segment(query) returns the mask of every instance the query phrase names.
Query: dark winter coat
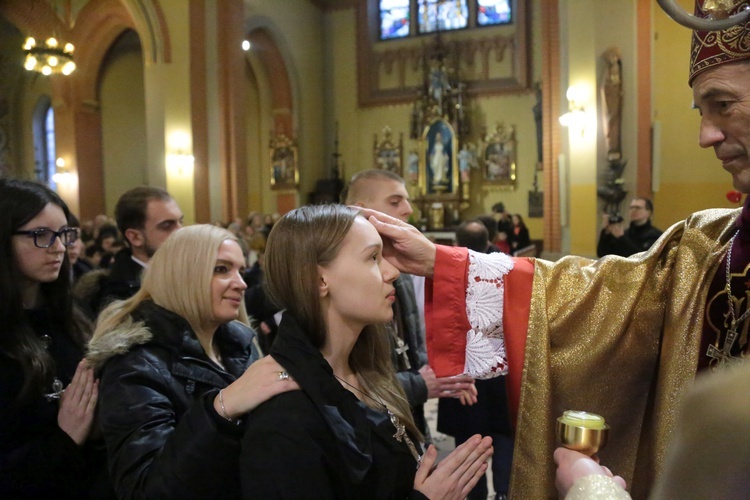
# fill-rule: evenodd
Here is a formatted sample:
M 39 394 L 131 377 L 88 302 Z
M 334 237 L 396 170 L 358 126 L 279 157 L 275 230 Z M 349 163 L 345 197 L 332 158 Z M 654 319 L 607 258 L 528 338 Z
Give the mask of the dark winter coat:
M 91 344 L 89 357 L 101 370 L 99 416 L 108 451 L 110 472 L 118 498 L 234 498 L 239 496 L 240 486 L 237 467 L 242 429 L 216 413 L 212 404 L 219 390 L 236 380 L 259 355 L 253 342 L 254 332 L 237 321 L 225 324 L 216 332 L 214 340 L 221 354 L 226 371 L 208 358 L 186 320 L 148 300 L 141 304 L 132 315 L 133 322 L 126 324 L 113 336 Z
M 18 361 L 0 352 L 0 498 L 55 498 L 65 491 L 65 496 L 80 498 L 111 498 L 112 493 L 108 480 L 104 463 L 106 456 L 103 442 L 90 439 L 81 448 L 58 426 L 59 399 L 46 398 L 41 394 L 19 402 L 18 397 L 24 382 L 23 371 Z M 35 335 L 47 337 L 48 350 L 55 363 L 54 375 L 67 387 L 71 381 L 77 366 L 83 357 L 83 348 L 60 329 L 60 319 L 53 317 L 49 310 L 43 308 L 25 312 Z M 51 380 L 46 393 L 52 393 Z
M 248 415 L 240 464 L 243 498 L 354 498 L 407 498 L 411 495 L 416 471 L 416 462 L 405 444 L 394 439 L 395 429 L 385 412 L 377 411 L 364 405 L 334 377 L 331 367 L 318 350 L 308 340 L 302 328 L 289 313 L 285 312 L 271 354 L 299 384 L 302 390 L 283 393 L 262 404 Z

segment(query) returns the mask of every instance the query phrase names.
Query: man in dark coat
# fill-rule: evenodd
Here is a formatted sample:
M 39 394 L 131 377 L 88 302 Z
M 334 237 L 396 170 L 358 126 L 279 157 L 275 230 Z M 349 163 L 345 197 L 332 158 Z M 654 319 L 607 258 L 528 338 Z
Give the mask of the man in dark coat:
M 620 221 L 611 221 L 608 215 L 604 215 L 604 227 L 601 232 L 597 252 L 599 257 L 611 254 L 627 257 L 636 253 L 648 250 L 662 234 L 661 230 L 653 226 L 650 219 L 653 212 L 653 204 L 649 198 L 636 198 L 631 201 L 629 208 L 630 216 L 630 225 L 626 230 Z
M 115 208 L 115 217 L 118 228 L 127 242 L 127 248 L 118 252 L 107 270 L 89 274 L 81 280 L 74 291 L 74 295 L 81 306 L 95 319 L 99 311 L 114 300 L 122 300 L 133 296 L 140 288 L 140 275 L 160 245 L 176 230 L 182 227 L 183 215 L 176 201 L 164 189 L 146 186 L 139 186 L 124 193 L 120 198 Z

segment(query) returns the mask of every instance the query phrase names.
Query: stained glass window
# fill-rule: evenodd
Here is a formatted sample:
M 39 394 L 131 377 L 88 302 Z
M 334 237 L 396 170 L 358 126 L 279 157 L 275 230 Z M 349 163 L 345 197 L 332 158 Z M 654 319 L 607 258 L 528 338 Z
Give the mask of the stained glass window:
M 468 21 L 468 9 L 466 0 L 419 0 L 419 6 L 418 10 L 419 20 L 419 33 L 426 33 L 458 29 L 467 27 Z
M 410 31 L 409 15 L 410 11 L 410 0 L 380 0 L 380 39 L 384 40 L 396 38 L 400 38 L 408 36 Z
M 482 26 L 508 24 L 512 22 L 512 16 L 510 0 L 477 0 L 477 22 L 478 26 Z

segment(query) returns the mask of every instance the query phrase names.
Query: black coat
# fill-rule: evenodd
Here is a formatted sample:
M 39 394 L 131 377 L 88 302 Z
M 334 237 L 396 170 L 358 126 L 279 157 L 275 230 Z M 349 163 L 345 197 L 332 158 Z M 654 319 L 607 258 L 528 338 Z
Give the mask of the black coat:
M 103 443 L 90 440 L 81 448 L 57 425 L 59 399 L 46 400 L 41 394 L 25 401 L 16 400 L 24 381 L 22 368 L 17 361 L 0 353 L 0 498 L 53 498 L 65 491 L 65 496 L 80 498 L 104 498 L 113 496 L 106 474 L 105 462 L 106 456 Z M 59 328 L 60 320 L 53 317 L 47 309 L 27 310 L 28 319 L 36 336 L 48 335 L 50 339 L 48 350 L 55 363 L 55 375 L 66 388 L 72 379 L 78 364 L 83 357 L 83 349 Z M 50 387 L 46 392 L 51 393 L 51 380 Z
M 302 390 L 284 393 L 264 403 L 248 415 L 240 464 L 243 498 L 353 498 L 406 498 L 411 495 L 416 471 L 416 463 L 407 446 L 393 439 L 395 428 L 385 413 L 368 408 L 339 383 L 327 361 L 311 344 L 291 314 L 285 312 L 271 354 L 301 386 Z
M 647 222 L 639 226 L 631 223 L 622 236 L 618 238 L 604 230 L 601 231 L 597 251 L 597 255 L 601 257 L 612 254 L 627 257 L 640 252 L 648 250 L 656 241 L 662 235 L 662 231 L 651 224 L 650 219 Z
M 427 363 L 427 356 L 419 309 L 417 305 L 414 288 L 411 276 L 403 274 L 393 282 L 397 297 L 400 320 L 403 330 L 404 343 L 410 348 L 406 351 L 411 367 L 407 369 L 400 369 L 399 355 L 396 351 L 396 345 L 393 337 L 391 341 L 392 347 L 391 354 L 398 381 L 405 393 L 412 410 L 412 414 L 417 426 L 425 436 L 429 435 L 426 420 L 424 414 L 424 405 L 428 398 L 428 389 L 419 369 Z
M 91 320 L 96 320 L 99 312 L 112 302 L 116 300 L 124 300 L 129 298 L 139 291 L 141 284 L 140 279 L 144 268 L 138 263 L 132 259 L 132 252 L 128 249 L 123 249 L 115 255 L 113 263 L 108 268 L 86 273 L 78 279 L 73 290 L 73 296 L 78 306 L 88 315 Z
M 253 340 L 254 332 L 237 321 L 219 327 L 214 339 L 222 356 L 226 371 L 208 358 L 187 322 L 179 316 L 148 301 L 141 304 L 133 314 L 135 321 L 143 321 L 145 325 L 130 324 L 107 343 L 92 344 L 90 358 L 104 364 L 101 374 L 99 409 L 101 425 L 108 451 L 110 472 L 119 498 L 234 498 L 239 496 L 240 487 L 237 465 L 242 428 L 227 421 L 214 411 L 213 402 L 219 390 L 237 379 L 258 356 Z

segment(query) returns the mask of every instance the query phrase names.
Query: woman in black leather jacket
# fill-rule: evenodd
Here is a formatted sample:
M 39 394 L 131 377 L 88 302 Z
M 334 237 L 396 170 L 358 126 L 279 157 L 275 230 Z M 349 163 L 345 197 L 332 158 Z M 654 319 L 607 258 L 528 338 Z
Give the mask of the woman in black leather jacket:
M 241 277 L 244 267 L 243 255 L 235 237 L 226 230 L 208 225 L 197 225 L 177 230 L 156 252 L 144 276 L 141 290 L 131 299 L 113 304 L 102 312 L 87 357 L 101 372 L 99 416 L 109 455 L 109 467 L 117 495 L 122 498 L 231 498 L 239 496 L 238 460 L 242 430 L 240 417 L 270 396 L 297 387 L 292 380 L 278 381 L 278 374 L 282 369 L 271 357 L 259 361 L 254 332 L 248 326 L 243 304 L 243 294 L 246 286 Z

